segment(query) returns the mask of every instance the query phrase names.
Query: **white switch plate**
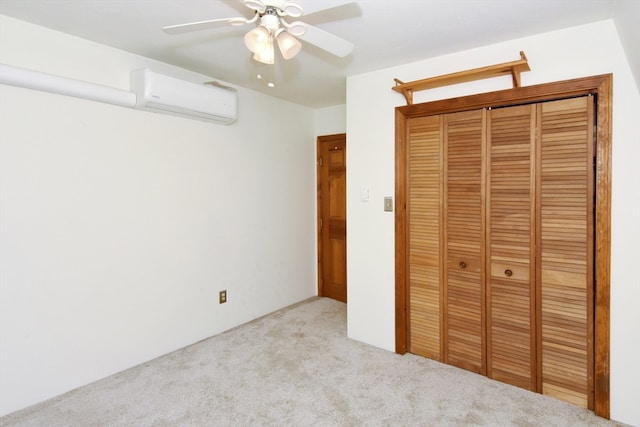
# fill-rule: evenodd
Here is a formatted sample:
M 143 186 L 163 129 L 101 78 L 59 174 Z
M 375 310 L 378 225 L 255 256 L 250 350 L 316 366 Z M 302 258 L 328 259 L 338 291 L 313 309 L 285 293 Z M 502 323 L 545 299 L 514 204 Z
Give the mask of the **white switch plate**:
M 361 187 L 360 200 L 363 202 L 368 202 L 369 200 L 370 195 L 370 191 L 369 187 Z

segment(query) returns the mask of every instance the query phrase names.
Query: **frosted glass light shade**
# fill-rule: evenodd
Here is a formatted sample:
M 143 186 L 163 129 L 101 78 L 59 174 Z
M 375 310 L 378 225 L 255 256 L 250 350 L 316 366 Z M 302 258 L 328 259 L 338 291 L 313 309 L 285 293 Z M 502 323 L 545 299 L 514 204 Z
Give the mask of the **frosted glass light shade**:
M 267 46 L 260 51 L 255 53 L 253 57 L 255 60 L 262 63 L 271 65 L 274 64 L 274 56 L 273 39 L 270 37 L 267 42 Z
M 247 33 L 244 38 L 245 44 L 251 52 L 258 53 L 264 51 L 268 46 L 271 38 L 270 34 L 268 30 L 262 26 L 258 26 L 252 30 Z
M 287 32 L 283 31 L 276 38 L 278 46 L 281 52 L 284 59 L 287 60 L 292 58 L 298 54 L 301 49 L 301 43 L 297 39 Z

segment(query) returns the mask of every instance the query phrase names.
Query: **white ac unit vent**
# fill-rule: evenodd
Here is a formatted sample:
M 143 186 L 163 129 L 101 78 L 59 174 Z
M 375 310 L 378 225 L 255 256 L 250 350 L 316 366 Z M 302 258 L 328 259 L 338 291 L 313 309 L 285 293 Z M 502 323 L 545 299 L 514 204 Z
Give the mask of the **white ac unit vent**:
M 131 72 L 131 90 L 136 94 L 136 101 L 135 108 L 160 113 L 225 124 L 229 124 L 237 120 L 237 93 L 233 90 L 211 85 L 198 84 L 156 73 L 148 69 L 141 69 Z

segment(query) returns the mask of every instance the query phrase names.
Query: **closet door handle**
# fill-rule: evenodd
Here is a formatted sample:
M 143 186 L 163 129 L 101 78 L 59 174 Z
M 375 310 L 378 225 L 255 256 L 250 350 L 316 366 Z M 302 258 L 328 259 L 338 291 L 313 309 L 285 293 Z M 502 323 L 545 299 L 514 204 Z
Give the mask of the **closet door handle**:
M 463 261 L 462 260 L 459 264 L 459 266 L 461 269 L 465 269 L 467 266 L 465 262 Z
M 506 269 L 505 272 L 504 272 L 507 277 L 511 277 L 513 274 L 512 270 L 508 269 Z

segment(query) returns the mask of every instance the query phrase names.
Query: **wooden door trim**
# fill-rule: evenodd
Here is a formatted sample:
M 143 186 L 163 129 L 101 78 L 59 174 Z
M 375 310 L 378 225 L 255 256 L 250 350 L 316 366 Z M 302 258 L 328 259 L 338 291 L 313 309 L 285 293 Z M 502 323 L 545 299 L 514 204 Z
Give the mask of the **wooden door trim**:
M 395 111 L 395 177 L 396 183 L 395 248 L 396 252 L 395 267 L 395 288 L 396 352 L 403 355 L 407 350 L 407 315 L 408 299 L 407 284 L 408 263 L 406 247 L 407 227 L 406 209 L 407 195 L 406 177 L 407 171 L 406 146 L 406 125 L 409 118 L 490 107 L 505 106 L 546 101 L 590 94 L 597 96 L 597 117 L 596 130 L 598 140 L 596 150 L 595 277 L 595 295 L 594 356 L 595 370 L 594 374 L 595 414 L 604 418 L 610 418 L 610 291 L 611 215 L 612 90 L 613 74 L 595 76 L 543 84 L 469 96 L 398 107 Z
M 322 193 L 321 180 L 321 147 L 322 137 L 318 136 L 316 139 L 316 195 L 317 219 L 316 223 L 317 241 L 317 290 L 318 296 L 323 296 L 323 264 L 322 231 L 322 201 L 321 197 Z

